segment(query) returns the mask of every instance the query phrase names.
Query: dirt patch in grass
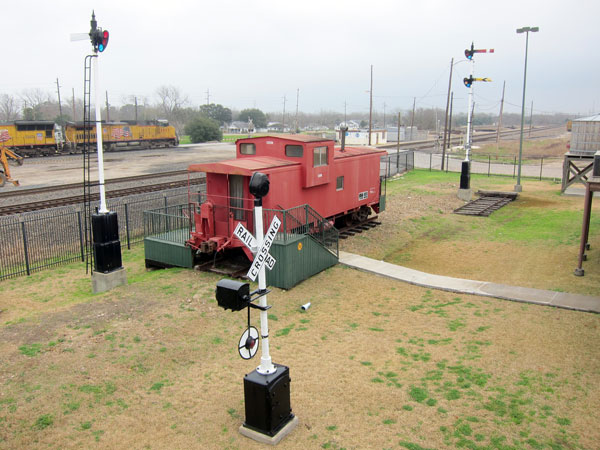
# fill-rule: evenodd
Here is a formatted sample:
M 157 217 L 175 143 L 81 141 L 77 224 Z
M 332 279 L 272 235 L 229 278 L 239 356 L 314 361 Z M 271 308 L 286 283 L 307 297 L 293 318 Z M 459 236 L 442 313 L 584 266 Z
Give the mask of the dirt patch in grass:
M 290 366 L 292 407 L 300 424 L 279 446 L 283 448 L 430 448 L 488 446 L 591 448 L 600 440 L 598 404 L 600 363 L 595 356 L 600 340 L 600 316 L 424 289 L 338 266 L 322 273 L 286 292 L 275 288 L 269 296 L 271 349 L 274 362 Z M 145 271 L 139 248 L 126 257 L 129 285 L 54 309 L 54 298 L 20 322 L 0 325 L 0 448 L 86 447 L 119 448 L 221 448 L 260 449 L 260 445 L 240 435 L 237 430 L 244 419 L 243 376 L 258 365 L 258 357 L 248 362 L 238 358 L 236 346 L 245 326 L 246 314 L 226 312 L 217 307 L 213 294 L 217 276 L 185 270 Z M 54 293 L 58 298 L 68 298 L 78 291 L 71 284 Z M 16 283 L 2 293 L 18 299 L 22 292 Z M 78 280 L 81 268 L 73 267 L 62 276 Z M 31 277 L 42 293 L 52 282 Z M 299 309 L 307 300 L 313 304 L 307 312 Z M 258 314 L 252 313 L 253 323 L 258 325 Z
M 593 206 L 588 259 L 584 264 L 585 277 L 576 277 L 572 273 L 577 265 L 583 212 L 583 197 L 559 196 L 560 185 L 546 181 L 523 181 L 524 191 L 518 199 L 487 217 L 464 216 L 453 214 L 453 210 L 464 204 L 457 196 L 458 182 L 457 175 L 422 171 L 404 176 L 388 183 L 387 209 L 379 216 L 383 225 L 339 244 L 341 249 L 435 274 L 528 287 L 600 296 L 600 204 L 596 201 Z M 473 176 L 471 182 L 472 191 L 485 190 L 512 191 L 514 180 L 509 178 Z
M 570 141 L 570 135 L 558 138 L 535 140 L 529 140 L 525 139 L 523 145 L 523 154 L 525 158 L 530 158 L 553 157 L 562 158 L 567 151 L 567 145 Z M 518 155 L 520 143 L 519 139 L 513 140 L 500 141 L 498 148 L 495 144 L 490 144 L 484 145 L 477 149 L 475 153 L 489 155 Z

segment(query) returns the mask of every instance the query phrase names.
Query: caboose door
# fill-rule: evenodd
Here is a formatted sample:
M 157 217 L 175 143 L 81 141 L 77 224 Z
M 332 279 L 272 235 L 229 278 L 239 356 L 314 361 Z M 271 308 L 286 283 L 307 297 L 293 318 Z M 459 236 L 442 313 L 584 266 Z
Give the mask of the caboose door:
M 244 177 L 240 175 L 229 175 L 229 197 L 230 209 L 233 215 L 234 220 L 243 221 L 245 220 L 245 216 L 243 208 L 243 183 Z

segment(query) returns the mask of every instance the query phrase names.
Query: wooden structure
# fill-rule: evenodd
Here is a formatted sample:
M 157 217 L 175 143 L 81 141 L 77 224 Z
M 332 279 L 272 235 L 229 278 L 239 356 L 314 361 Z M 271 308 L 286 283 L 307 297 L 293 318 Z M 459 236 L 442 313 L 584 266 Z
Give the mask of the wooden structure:
M 565 158 L 563 164 L 563 171 L 561 192 L 564 192 L 570 185 L 578 182 L 585 185 L 588 180 L 589 172 L 592 170 L 594 155 L 600 148 L 600 114 L 592 116 L 578 119 L 572 121 L 572 132 L 570 144 L 568 145 L 569 151 L 565 154 Z
M 587 183 L 589 174 L 593 166 L 593 157 L 589 155 L 574 154 L 570 152 L 565 154 L 563 162 L 563 169 L 562 178 L 561 193 L 564 193 L 568 187 L 575 183 L 581 183 L 585 185 Z
M 514 192 L 486 191 L 477 191 L 477 193 L 480 197 L 454 210 L 454 213 L 458 214 L 467 215 L 482 216 L 487 217 L 493 212 L 499 209 L 514 200 L 518 197 L 518 193 Z
M 586 189 L 584 205 L 584 209 L 580 247 L 578 262 L 578 266 L 573 273 L 577 276 L 584 276 L 584 270 L 582 267 L 583 262 L 586 258 L 585 251 L 589 250 L 590 246 L 588 241 L 589 237 L 589 230 L 591 215 L 592 199 L 593 201 L 594 192 L 600 192 L 600 151 L 597 151 L 594 156 L 592 166 L 592 176 L 586 181 Z

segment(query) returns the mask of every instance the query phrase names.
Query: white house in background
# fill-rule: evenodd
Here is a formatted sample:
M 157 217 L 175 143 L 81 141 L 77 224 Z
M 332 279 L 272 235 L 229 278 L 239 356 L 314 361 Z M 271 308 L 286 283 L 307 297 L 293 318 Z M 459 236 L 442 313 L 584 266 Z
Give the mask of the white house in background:
M 359 129 L 355 129 L 350 129 L 345 132 L 345 145 L 369 145 L 369 130 Z M 387 143 L 387 130 L 381 129 L 373 129 L 371 132 L 371 145 L 376 145 L 383 144 Z M 338 141 L 341 141 L 342 132 L 341 130 L 337 130 Z
M 244 134 L 255 133 L 256 131 L 255 127 L 251 119 L 247 122 L 237 121 L 232 122 L 231 124 L 227 126 L 227 134 Z
M 346 127 L 350 130 L 356 130 L 360 129 L 360 123 L 354 120 L 349 120 L 345 122 L 341 122 L 340 124 L 336 125 L 335 130 L 339 130 L 340 128 L 345 126 Z

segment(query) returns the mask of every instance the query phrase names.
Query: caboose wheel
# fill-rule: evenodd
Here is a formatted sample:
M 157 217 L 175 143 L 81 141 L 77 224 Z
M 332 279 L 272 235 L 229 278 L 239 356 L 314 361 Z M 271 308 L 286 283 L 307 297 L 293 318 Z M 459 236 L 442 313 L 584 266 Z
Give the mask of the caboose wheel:
M 366 221 L 370 213 L 369 208 L 367 207 L 361 207 L 357 214 L 357 218 L 359 222 L 363 222 Z

